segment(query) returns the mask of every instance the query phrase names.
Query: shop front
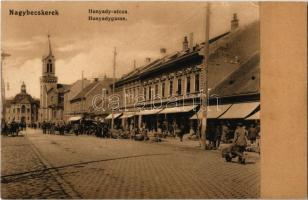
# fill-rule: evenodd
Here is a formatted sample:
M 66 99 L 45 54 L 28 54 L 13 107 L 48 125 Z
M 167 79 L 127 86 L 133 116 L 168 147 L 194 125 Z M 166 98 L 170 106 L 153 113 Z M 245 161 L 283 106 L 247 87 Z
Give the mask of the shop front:
M 121 113 L 116 113 L 112 114 L 112 113 L 108 115 L 104 120 L 106 123 L 107 121 L 108 126 L 111 127 L 112 120 L 112 116 L 113 114 L 114 122 L 114 128 L 117 129 L 121 127 L 121 119 L 118 118 L 123 114 Z

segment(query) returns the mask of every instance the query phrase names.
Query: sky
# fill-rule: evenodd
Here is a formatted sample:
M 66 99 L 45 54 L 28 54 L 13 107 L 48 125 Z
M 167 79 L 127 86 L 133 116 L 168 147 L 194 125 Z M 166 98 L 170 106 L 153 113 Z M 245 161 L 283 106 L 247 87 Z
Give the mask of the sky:
M 50 37 L 52 50 L 56 60 L 56 74 L 59 83 L 70 84 L 81 78 L 82 71 L 84 71 L 84 76 L 89 79 L 105 75 L 112 77 L 113 71 L 113 56 L 114 46 L 117 50 L 116 65 L 116 77 L 120 77 L 134 69 L 134 59 L 137 67 L 145 65 L 145 58 L 149 57 L 153 60 L 160 57 L 160 48 L 166 48 L 168 54 L 182 49 L 183 37 L 193 33 L 194 39 L 194 44 L 203 42 L 205 37 L 205 10 L 206 4 L 202 2 L 83 2 L 60 2 L 56 1 L 50 2 L 44 2 L 2 2 L 1 19 L 1 49 L 12 56 L 4 59 L 3 68 L 3 76 L 5 84 L 5 91 L 6 97 L 11 97 L 19 93 L 22 82 L 26 84 L 28 93 L 35 97 L 39 97 L 39 79 L 42 74 L 42 57 L 48 54 L 48 33 Z M 240 26 L 244 26 L 259 19 L 259 7 L 256 3 L 220 2 L 211 4 L 210 27 L 210 38 L 230 30 L 230 23 L 233 13 L 237 13 Z M 125 16 L 128 20 L 115 22 L 97 21 L 88 21 L 89 9 L 101 10 L 112 9 L 127 10 L 128 14 L 119 16 Z M 22 10 L 46 10 L 55 9 L 59 11 L 59 16 L 21 16 L 9 15 L 9 9 Z M 107 15 L 95 15 L 99 16 L 109 16 Z

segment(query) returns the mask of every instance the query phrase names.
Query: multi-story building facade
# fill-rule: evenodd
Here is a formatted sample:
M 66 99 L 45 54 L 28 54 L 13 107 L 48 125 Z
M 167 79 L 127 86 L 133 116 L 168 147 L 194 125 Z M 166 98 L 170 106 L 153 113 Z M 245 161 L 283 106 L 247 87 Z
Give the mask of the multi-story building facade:
M 23 83 L 21 87 L 21 92 L 18 94 L 12 99 L 10 99 L 6 100 L 5 110 L 6 114 L 5 117 L 7 122 L 9 123 L 13 121 L 18 122 L 25 123 L 28 125 L 32 123 L 36 123 L 38 119 L 39 100 L 34 99 L 31 95 L 26 92 L 26 85 Z
M 186 36 L 183 42 L 183 50 L 166 55 L 143 66 L 138 68 L 132 72 L 123 76 L 115 85 L 117 95 L 120 100 L 119 107 L 116 112 L 123 115 L 117 115 L 122 121 L 122 125 L 125 126 L 132 123 L 136 126 L 141 126 L 142 122 L 146 123 L 149 129 L 156 129 L 158 124 L 164 121 L 171 123 L 175 120 L 178 124 L 183 123 L 188 130 L 190 119 L 194 117 L 200 107 L 201 95 L 204 91 L 202 78 L 204 43 L 194 45 L 189 43 Z M 234 104 L 244 101 L 253 102 L 250 106 L 246 106 L 249 111 L 247 115 L 254 111 L 258 108 L 259 94 L 259 23 L 255 22 L 245 27 L 239 27 L 239 22 L 235 13 L 231 22 L 231 30 L 209 40 L 210 52 L 208 71 L 208 83 L 209 91 L 207 91 L 209 105 L 226 104 L 221 106 L 222 110 L 213 110 L 209 109 L 208 118 L 213 115 L 216 120 Z M 223 88 L 226 88 L 226 79 L 232 87 L 228 87 L 231 91 L 226 92 Z M 253 78 L 249 79 L 246 73 L 250 74 Z

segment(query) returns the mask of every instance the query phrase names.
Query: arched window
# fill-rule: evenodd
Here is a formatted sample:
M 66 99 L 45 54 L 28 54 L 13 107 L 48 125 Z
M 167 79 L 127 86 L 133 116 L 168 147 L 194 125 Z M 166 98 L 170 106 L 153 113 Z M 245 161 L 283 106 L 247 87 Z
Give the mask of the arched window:
M 52 61 L 50 58 L 47 62 L 47 73 L 52 73 L 53 69 L 52 70 L 53 65 L 52 67 Z
M 51 72 L 50 71 L 50 63 L 47 63 L 47 73 Z
M 52 63 L 49 63 L 49 72 L 52 73 Z
M 25 105 L 22 105 L 21 110 L 22 113 L 25 113 L 25 109 L 26 111 Z

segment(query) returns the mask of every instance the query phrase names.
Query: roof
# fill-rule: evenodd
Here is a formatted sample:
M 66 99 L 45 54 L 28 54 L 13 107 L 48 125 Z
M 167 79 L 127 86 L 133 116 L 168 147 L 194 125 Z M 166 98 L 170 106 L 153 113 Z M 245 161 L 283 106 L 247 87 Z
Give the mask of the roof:
M 232 73 L 226 78 L 222 81 L 211 91 L 211 95 L 217 95 L 220 97 L 224 97 L 252 94 L 256 94 L 260 93 L 260 65 L 259 67 L 260 57 L 258 52 L 257 52 L 249 59 L 240 68 L 236 70 Z
M 127 80 L 133 77 L 138 77 L 136 76 L 141 75 L 149 72 L 161 67 L 163 65 L 167 63 L 173 62 L 174 60 L 183 58 L 188 55 L 192 53 L 191 51 L 183 51 L 181 52 L 177 51 L 163 57 L 161 59 L 157 59 L 152 62 L 151 62 L 132 71 L 127 74 L 123 75 L 117 82 L 117 83 L 120 82 Z M 229 34 L 229 32 L 227 32 L 225 33 L 220 35 L 216 37 L 209 40 L 209 42 L 210 44 L 223 37 Z M 194 48 L 193 53 L 200 51 L 200 48 L 198 48 L 199 44 L 198 46 Z
M 57 88 L 56 91 L 54 87 L 53 87 L 48 90 L 47 93 L 49 93 L 55 90 L 55 92 L 62 93 L 64 93 L 70 89 L 71 85 L 65 84 L 57 84 Z
M 57 87 L 58 93 L 64 93 L 68 91 L 70 89 L 71 85 L 67 84 L 57 84 Z
M 93 82 L 88 85 L 82 90 L 73 98 L 70 100 L 73 101 L 79 99 L 84 98 L 89 91 L 98 84 L 100 83 L 98 82 Z
M 110 78 L 106 78 L 102 80 L 98 80 L 94 81 L 88 85 L 82 90 L 74 97 L 69 101 L 75 101 L 79 99 L 85 98 L 88 93 L 90 90 L 98 85 L 100 85 L 107 88 L 112 81 L 114 79 Z
M 26 104 L 28 103 L 33 104 L 39 104 L 39 100 L 38 102 L 37 99 L 32 98 L 32 96 L 30 94 L 26 93 L 21 93 L 17 94 L 13 99 L 7 99 L 5 103 L 6 103 L 7 106 L 13 104 L 23 103 Z
M 13 99 L 6 99 L 5 102 L 5 106 L 8 107 L 12 104 Z
M 227 32 L 209 40 L 210 46 L 210 53 L 208 74 L 209 82 L 209 88 L 214 88 L 223 80 L 247 61 L 254 54 L 259 51 L 259 22 L 254 22 L 249 25 L 232 32 Z M 119 80 L 116 82 L 116 86 L 123 84 L 127 81 L 140 79 L 142 76 L 149 75 L 156 71 L 164 72 L 165 69 L 173 68 L 176 63 L 182 60 L 187 60 L 195 57 L 202 65 L 204 44 L 203 43 L 195 46 L 192 50 L 186 51 L 175 52 L 141 67 L 140 67 L 125 75 Z

